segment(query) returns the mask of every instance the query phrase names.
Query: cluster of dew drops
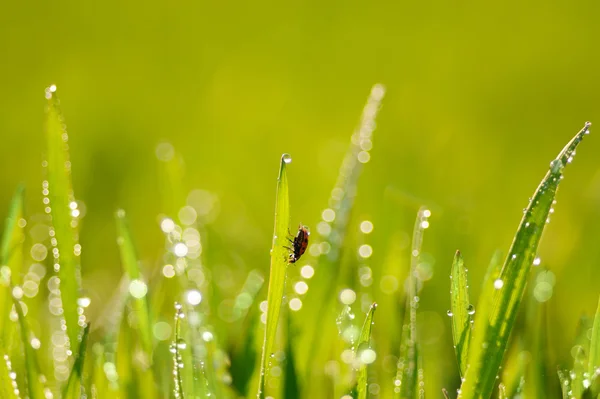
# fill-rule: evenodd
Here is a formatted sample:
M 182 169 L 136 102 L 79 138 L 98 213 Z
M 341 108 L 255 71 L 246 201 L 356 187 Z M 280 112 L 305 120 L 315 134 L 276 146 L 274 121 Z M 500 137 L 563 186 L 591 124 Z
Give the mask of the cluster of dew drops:
M 180 351 L 186 349 L 187 345 L 185 341 L 179 337 L 179 332 L 181 319 L 185 318 L 182 305 L 176 301 L 175 306 L 175 340 L 171 344 L 169 349 L 173 357 L 173 367 L 174 389 L 173 391 L 175 398 L 179 399 L 181 397 L 180 392 L 182 388 L 181 385 L 181 370 L 184 366 L 183 358 Z

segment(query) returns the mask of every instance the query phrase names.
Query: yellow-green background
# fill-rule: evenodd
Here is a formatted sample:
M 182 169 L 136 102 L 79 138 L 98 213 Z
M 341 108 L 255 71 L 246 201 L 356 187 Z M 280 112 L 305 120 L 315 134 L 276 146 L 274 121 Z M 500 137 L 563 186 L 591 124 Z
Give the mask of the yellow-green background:
M 507 250 L 526 203 L 553 157 L 587 119 L 600 124 L 599 32 L 600 2 L 469 2 L 319 1 L 271 2 L 227 1 L 183 1 L 168 2 L 8 1 L 0 2 L 0 209 L 5 211 L 17 183 L 24 182 L 28 191 L 27 208 L 30 215 L 41 211 L 44 88 L 54 82 L 59 89 L 70 137 L 75 195 L 88 206 L 81 235 L 84 285 L 93 300 L 106 300 L 120 276 L 113 213 L 118 206 L 127 209 L 146 268 L 156 269 L 163 240 L 156 218 L 163 210 L 154 146 L 164 140 L 171 142 L 186 162 L 186 187 L 207 189 L 220 197 L 220 214 L 213 224 L 214 260 L 222 268 L 233 267 L 238 286 L 251 268 L 267 269 L 274 207 L 275 182 L 280 154 L 287 151 L 294 157 L 289 172 L 293 223 L 302 222 L 314 228 L 337 176 L 338 167 L 372 83 L 384 83 L 388 91 L 378 122 L 371 159 L 362 177 L 355 216 L 374 220 L 372 266 L 382 262 L 391 236 L 395 231 L 409 233 L 419 204 L 430 204 L 433 214 L 424 249 L 435 257 L 435 276 L 424 288 L 420 309 L 444 314 L 449 306 L 449 268 L 454 250 L 460 247 L 469 266 L 472 292 L 477 295 L 487 262 L 495 248 Z M 552 304 L 558 356 L 566 361 L 580 313 L 594 313 L 600 288 L 600 141 L 593 132 L 583 144 L 559 192 L 555 216 L 544 235 L 540 253 L 543 263 L 558 276 Z M 436 365 L 451 376 L 457 375 L 451 349 L 449 321 L 446 317 Z

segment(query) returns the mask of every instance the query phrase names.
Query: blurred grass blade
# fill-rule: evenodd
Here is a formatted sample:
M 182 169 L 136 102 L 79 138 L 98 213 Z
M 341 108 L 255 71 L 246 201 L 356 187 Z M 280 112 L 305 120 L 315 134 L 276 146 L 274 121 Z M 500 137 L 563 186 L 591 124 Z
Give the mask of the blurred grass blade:
M 0 329 L 3 339 L 7 338 L 7 332 L 11 330 L 12 326 L 4 326 L 13 307 L 16 312 L 19 325 L 21 342 L 24 351 L 25 369 L 25 375 L 27 383 L 28 395 L 31 399 L 44 398 L 44 388 L 39 379 L 39 369 L 35 351 L 30 343 L 31 333 L 23 312 L 22 306 L 19 300 L 12 295 L 15 285 L 20 283 L 21 269 L 23 258 L 23 243 L 25 239 L 24 228 L 24 212 L 23 208 L 24 190 L 20 185 L 13 197 L 8 216 L 6 221 L 0 249 L 0 266 L 9 268 L 2 270 L 1 279 L 4 281 L 2 285 L 6 287 L 1 299 L 3 304 L 0 308 L 2 312 L 0 316 Z
M 552 208 L 558 186 L 563 176 L 564 167 L 570 163 L 578 145 L 589 131 L 590 124 L 586 123 L 583 127 L 551 163 L 549 170 L 541 182 L 524 214 L 499 277 L 491 285 L 487 281 L 480 300 L 484 312 L 477 317 L 470 347 L 468 368 L 458 398 L 487 398 L 491 395 L 502 360 L 523 294 L 531 266 L 536 254 L 538 244 Z
M 599 301 L 593 323 L 592 332 L 589 355 L 588 368 L 587 373 L 588 371 L 589 376 L 593 376 L 600 367 L 600 301 Z M 599 393 L 595 391 L 598 389 L 594 385 L 594 390 L 596 395 Z
M 288 315 L 288 328 L 285 353 L 286 353 L 285 362 L 285 376 L 283 394 L 285 399 L 297 399 L 301 398 L 301 394 L 297 372 L 295 364 L 295 360 L 293 342 L 293 335 L 291 329 L 290 317 Z M 250 366 L 253 363 L 249 363 Z
M 365 163 L 370 159 L 369 151 L 372 146 L 372 136 L 376 126 L 375 122 L 385 93 L 385 86 L 376 83 L 372 88 L 368 99 L 364 107 L 359 125 L 352 134 L 349 147 L 342 162 L 336 182 L 327 206 L 334 211 L 335 217 L 334 221 L 323 221 L 331 224 L 331 232 L 326 236 L 317 238 L 330 246 L 327 254 L 321 254 L 318 258 L 316 267 L 320 277 L 311 285 L 311 289 L 308 293 L 303 308 L 318 312 L 314 319 L 323 320 L 332 312 L 332 300 L 336 296 L 330 294 L 335 290 L 339 275 L 339 264 L 342 257 L 342 249 L 347 232 L 351 213 L 356 195 L 358 182 Z M 311 365 L 315 363 L 324 363 L 328 354 L 327 350 L 335 336 L 335 326 L 329 322 L 322 325 L 311 327 L 307 331 L 299 345 L 310 349 L 298 352 L 299 364 L 305 377 L 307 395 L 312 396 L 323 393 L 312 389 L 312 385 L 317 385 L 322 381 L 316 381 L 317 376 L 323 377 L 322 369 Z
M 373 303 L 370 308 L 364 323 L 359 337 L 357 355 L 360 360 L 360 364 L 358 372 L 357 381 L 355 387 L 352 391 L 357 393 L 353 397 L 357 399 L 366 399 L 368 395 L 368 381 L 367 368 L 369 364 L 373 362 L 375 353 L 371 348 L 371 334 L 373 323 L 374 314 L 378 304 Z
M 11 309 L 13 304 L 11 288 L 11 283 L 16 284 L 20 284 L 20 279 L 23 256 L 23 250 L 22 246 L 25 239 L 25 234 L 23 229 L 24 213 L 23 207 L 24 191 L 23 187 L 19 186 L 14 194 L 7 217 L 0 247 L 0 337 L 6 340 L 9 329 L 5 327 Z
M 20 391 L 17 382 L 17 377 L 13 369 L 12 363 L 9 357 L 2 341 L 0 341 L 0 356 L 3 356 L 0 359 L 0 388 L 1 398 L 14 399 L 20 399 L 21 397 Z
M 410 273 L 408 277 L 408 287 L 406 301 L 406 310 L 404 323 L 401 340 L 401 348 L 397 368 L 397 374 L 394 382 L 396 394 L 395 397 L 404 398 L 414 398 L 417 382 L 417 370 L 421 364 L 419 359 L 417 325 L 417 312 L 418 304 L 420 299 L 418 295 L 420 290 L 417 278 L 417 267 L 420 262 L 424 231 L 429 225 L 427 219 L 431 216 L 431 212 L 425 207 L 421 207 L 418 212 L 414 227 L 411 250 L 411 260 Z
M 91 380 L 92 399 L 107 397 L 109 390 L 109 382 L 107 378 L 104 369 L 105 360 L 104 351 L 105 349 L 103 345 L 98 343 L 92 347 L 94 356 L 94 363 Z
M 21 339 L 24 350 L 25 367 L 27 384 L 28 391 L 30 399 L 40 399 L 45 397 L 44 387 L 40 380 L 40 373 L 36 352 L 31 345 L 30 340 L 32 336 L 23 311 L 20 301 L 11 295 L 13 299 L 14 308 L 17 314 L 21 335 Z
M 78 244 L 77 221 L 72 215 L 77 206 L 73 193 L 71 177 L 71 167 L 68 149 L 68 137 L 56 93 L 56 86 L 50 86 L 46 91 L 46 97 L 48 101 L 46 119 L 47 159 L 48 181 L 44 183 L 44 191 L 48 190 L 49 204 L 46 209 L 52 217 L 52 227 L 56 245 L 54 246 L 58 251 L 54 256 L 55 269 L 59 267 L 60 288 L 64 318 L 66 323 L 67 333 L 72 350 L 77 347 L 80 331 L 77 301 L 81 284 L 78 253 L 75 249 Z
M 482 292 L 484 291 L 483 288 L 488 285 L 499 277 L 502 269 L 503 259 L 503 251 L 499 250 L 495 250 L 493 254 L 485 274 L 482 284 Z
M 131 233 L 129 229 L 124 209 L 116 212 L 116 218 L 118 234 L 118 242 L 122 264 L 130 280 L 129 285 L 129 292 L 133 300 L 134 308 L 136 312 L 141 345 L 148 358 L 148 362 L 152 362 L 152 340 L 150 318 L 149 310 L 147 300 L 147 285 L 140 271 L 139 264 Z
M 175 399 L 184 399 L 183 381 L 182 378 L 181 369 L 184 367 L 183 362 L 183 357 L 180 351 L 186 347 L 181 336 L 181 320 L 184 316 L 181 304 L 175 302 L 175 312 L 174 341 L 171 345 L 171 349 L 170 350 L 173 355 L 173 377 L 174 383 L 173 392 Z
M 261 399 L 265 395 L 264 390 L 265 384 L 269 371 L 269 360 L 273 350 L 285 285 L 285 281 L 288 262 L 288 251 L 285 247 L 289 245 L 287 238 L 289 234 L 289 223 L 290 217 L 288 183 L 286 168 L 287 164 L 291 162 L 291 158 L 288 154 L 284 154 L 281 158 L 276 194 L 274 234 L 271 253 L 271 260 L 269 280 L 267 300 L 267 317 L 261 359 L 261 368 L 258 392 L 257 396 Z
M 82 337 L 73 367 L 63 391 L 63 399 L 73 399 L 85 397 L 82 388 L 84 387 L 83 380 L 83 371 L 90 327 L 89 322 L 84 329 Z
M 471 322 L 471 315 L 475 309 L 470 305 L 468 290 L 467 273 L 461 253 L 457 250 L 453 263 L 451 273 L 451 304 L 452 330 L 455 350 L 461 376 L 464 376 L 466 370 L 469 344 L 471 336 L 472 323 Z

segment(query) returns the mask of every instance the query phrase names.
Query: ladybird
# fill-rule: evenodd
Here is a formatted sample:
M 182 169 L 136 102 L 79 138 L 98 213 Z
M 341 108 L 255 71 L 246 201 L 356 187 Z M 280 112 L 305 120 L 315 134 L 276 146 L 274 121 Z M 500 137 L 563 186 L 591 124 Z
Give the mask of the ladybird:
M 289 255 L 289 263 L 293 263 L 297 262 L 307 249 L 310 233 L 307 227 L 300 224 L 296 236 L 292 239 L 289 240 L 292 245 L 292 248 L 287 248 L 291 251 Z

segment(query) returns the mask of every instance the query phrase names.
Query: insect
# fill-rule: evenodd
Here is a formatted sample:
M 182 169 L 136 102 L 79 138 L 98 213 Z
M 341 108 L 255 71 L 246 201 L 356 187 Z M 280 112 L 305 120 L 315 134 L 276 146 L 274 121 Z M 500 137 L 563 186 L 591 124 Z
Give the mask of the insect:
M 310 233 L 307 227 L 300 224 L 296 235 L 293 239 L 288 239 L 291 244 L 292 244 L 292 248 L 286 247 L 290 251 L 288 262 L 293 263 L 297 262 L 306 250 L 308 243 Z M 291 238 L 292 236 L 291 232 L 290 234 Z

